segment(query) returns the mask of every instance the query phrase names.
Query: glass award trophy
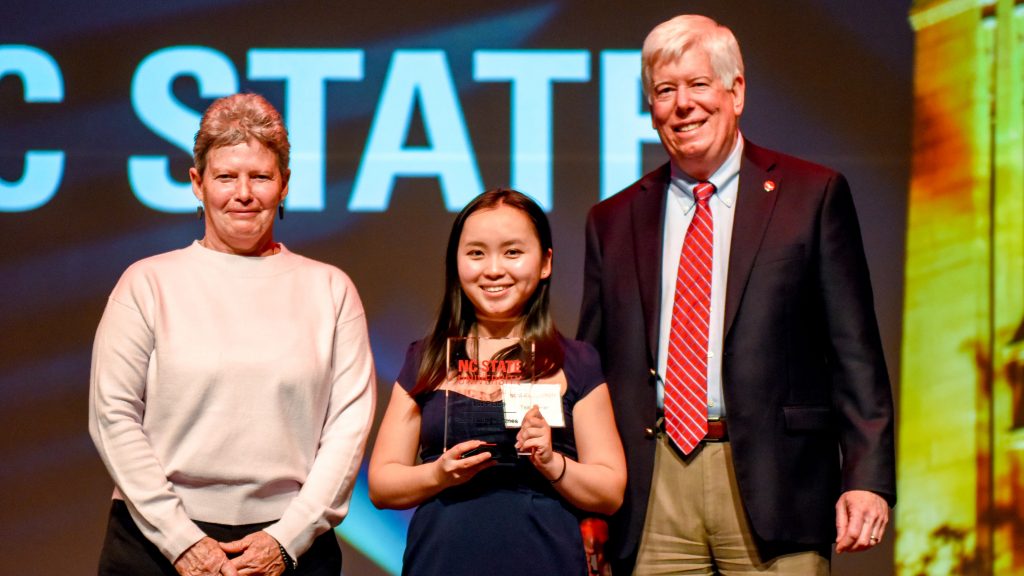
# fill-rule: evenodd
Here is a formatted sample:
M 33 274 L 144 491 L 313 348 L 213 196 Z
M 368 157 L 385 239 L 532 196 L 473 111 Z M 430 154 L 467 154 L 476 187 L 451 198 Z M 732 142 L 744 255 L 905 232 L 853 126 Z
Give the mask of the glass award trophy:
M 532 341 L 513 338 L 457 337 L 448 339 L 448 377 L 443 387 L 445 398 L 445 450 L 465 440 L 480 440 L 494 445 L 486 447 L 500 463 L 514 463 L 516 458 L 515 438 L 524 417 L 534 404 L 539 407 L 543 416 L 551 427 L 564 427 L 564 421 L 561 397 L 561 385 L 557 383 L 537 383 L 535 376 L 536 352 Z

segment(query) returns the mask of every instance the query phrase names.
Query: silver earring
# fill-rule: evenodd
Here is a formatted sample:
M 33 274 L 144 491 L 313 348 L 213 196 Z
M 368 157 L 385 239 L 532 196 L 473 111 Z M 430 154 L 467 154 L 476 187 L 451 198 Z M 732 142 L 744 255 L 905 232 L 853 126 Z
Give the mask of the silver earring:
M 278 215 L 280 220 L 283 220 L 285 216 L 285 208 L 283 203 L 278 204 Z
M 205 216 L 204 207 L 200 204 L 197 208 L 197 219 L 199 220 L 203 220 Z

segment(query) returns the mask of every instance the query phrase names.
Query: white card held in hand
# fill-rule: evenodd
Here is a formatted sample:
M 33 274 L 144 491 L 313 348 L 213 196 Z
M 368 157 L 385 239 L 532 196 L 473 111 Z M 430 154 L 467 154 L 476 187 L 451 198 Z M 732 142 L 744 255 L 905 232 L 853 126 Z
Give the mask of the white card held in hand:
M 506 428 L 517 428 L 521 426 L 523 419 L 532 406 L 537 405 L 548 425 L 554 428 L 565 426 L 560 384 L 504 383 L 502 387 L 505 424 Z

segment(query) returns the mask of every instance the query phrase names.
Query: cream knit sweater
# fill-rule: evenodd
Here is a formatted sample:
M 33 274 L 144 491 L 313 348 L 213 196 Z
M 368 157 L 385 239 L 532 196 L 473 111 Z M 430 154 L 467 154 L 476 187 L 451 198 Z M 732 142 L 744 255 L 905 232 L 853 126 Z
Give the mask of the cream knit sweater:
M 90 390 L 89 431 L 115 483 L 115 498 L 124 498 L 140 530 L 172 561 L 204 535 L 192 520 L 235 525 L 277 520 L 266 529 L 296 558 L 307 550 L 315 537 L 339 523 L 345 516 L 372 419 L 376 384 L 363 307 L 351 280 L 337 268 L 293 254 L 282 246 L 281 253 L 267 257 L 241 257 L 209 250 L 195 242 L 189 247 L 141 260 L 127 269 L 112 292 L 95 337 Z

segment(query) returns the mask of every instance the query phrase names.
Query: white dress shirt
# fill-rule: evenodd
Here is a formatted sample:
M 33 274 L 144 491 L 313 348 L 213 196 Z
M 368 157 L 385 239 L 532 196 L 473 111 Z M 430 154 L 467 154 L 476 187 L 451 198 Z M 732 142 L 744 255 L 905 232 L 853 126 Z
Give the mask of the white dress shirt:
M 738 181 L 743 148 L 742 136 L 738 135 L 736 144 L 727 159 L 707 180 L 716 186 L 716 191 L 709 201 L 713 223 L 713 243 L 711 296 L 707 367 L 708 419 L 725 418 L 722 388 L 722 355 L 724 335 L 724 310 L 732 230 L 738 193 Z M 671 179 L 668 187 L 663 242 L 658 350 L 658 373 L 663 376 L 666 371 L 667 357 L 680 255 L 687 230 L 692 219 L 696 205 L 693 189 L 699 182 L 677 168 L 673 163 L 671 167 Z M 659 377 L 657 394 L 659 408 L 664 406 L 664 385 Z

